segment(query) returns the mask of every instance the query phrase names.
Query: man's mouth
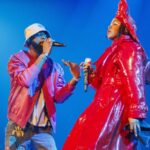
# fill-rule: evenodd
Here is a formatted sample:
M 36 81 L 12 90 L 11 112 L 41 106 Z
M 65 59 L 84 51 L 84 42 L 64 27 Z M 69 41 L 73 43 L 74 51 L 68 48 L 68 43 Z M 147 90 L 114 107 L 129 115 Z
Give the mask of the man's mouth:
M 38 44 L 41 46 L 43 46 L 44 41 L 42 41 Z

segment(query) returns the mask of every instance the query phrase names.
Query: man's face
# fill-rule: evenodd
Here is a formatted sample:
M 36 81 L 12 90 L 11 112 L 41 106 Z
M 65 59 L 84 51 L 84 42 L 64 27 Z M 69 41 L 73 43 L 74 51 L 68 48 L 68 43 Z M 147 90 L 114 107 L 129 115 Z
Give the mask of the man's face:
M 113 40 L 118 37 L 120 31 L 121 23 L 117 18 L 114 18 L 111 23 L 109 27 L 108 26 L 107 36 L 109 39 Z
M 39 44 L 45 41 L 45 39 L 49 37 L 45 32 L 40 32 L 36 34 L 33 40 L 36 44 L 41 45 Z
M 36 34 L 33 39 L 31 43 L 31 44 L 37 53 L 40 54 L 43 52 L 43 42 L 50 36 L 44 32 L 40 32 Z

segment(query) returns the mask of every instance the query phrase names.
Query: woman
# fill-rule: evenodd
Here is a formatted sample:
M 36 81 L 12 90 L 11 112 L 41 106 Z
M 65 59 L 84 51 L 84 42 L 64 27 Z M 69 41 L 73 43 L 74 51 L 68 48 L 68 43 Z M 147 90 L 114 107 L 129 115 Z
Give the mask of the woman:
M 68 137 L 63 147 L 63 150 L 129 150 L 136 149 L 138 132 L 140 131 L 140 120 L 146 118 L 147 106 L 145 103 L 144 88 L 144 64 L 146 57 L 143 49 L 140 45 L 137 37 L 135 31 L 135 25 L 132 19 L 127 12 L 127 4 L 126 0 L 121 0 L 119 4 L 118 10 L 116 16 L 112 21 L 108 29 L 107 37 L 112 40 L 112 45 L 108 48 L 105 51 L 99 59 L 95 62 L 96 70 L 91 68 L 89 80 L 89 84 L 90 84 L 95 88 L 96 92 L 94 99 L 87 109 L 82 113 Z M 87 66 L 85 64 L 84 68 L 85 70 Z M 129 132 L 127 125 L 129 125 Z

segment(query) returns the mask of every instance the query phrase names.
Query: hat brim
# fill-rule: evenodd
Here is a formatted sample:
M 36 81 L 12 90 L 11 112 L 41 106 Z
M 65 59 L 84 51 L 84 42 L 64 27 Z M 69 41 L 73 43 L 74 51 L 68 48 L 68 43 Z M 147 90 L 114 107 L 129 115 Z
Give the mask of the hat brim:
M 28 41 L 32 39 L 32 41 L 34 37 L 37 33 L 41 32 L 45 32 L 50 38 L 51 36 L 49 32 L 45 30 L 42 30 L 34 34 L 30 37 L 24 41 L 24 47 L 28 47 Z

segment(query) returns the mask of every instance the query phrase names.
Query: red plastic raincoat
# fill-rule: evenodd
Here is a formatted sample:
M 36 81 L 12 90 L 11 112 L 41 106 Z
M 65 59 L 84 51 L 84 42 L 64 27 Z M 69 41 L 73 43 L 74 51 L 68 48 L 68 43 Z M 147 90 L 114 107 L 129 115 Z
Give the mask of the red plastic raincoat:
M 89 81 L 94 88 L 95 88 L 96 92 L 94 99 L 87 109 L 81 114 L 63 146 L 63 150 L 131 150 L 135 148 L 136 142 L 135 138 L 124 128 L 128 122 L 128 118 L 145 118 L 148 109 L 145 103 L 144 84 L 144 68 L 145 54 L 143 49 L 138 43 L 133 41 L 129 36 L 122 35 L 120 38 L 114 40 L 112 44 L 96 62 L 96 72 L 94 78 L 92 73 Z

